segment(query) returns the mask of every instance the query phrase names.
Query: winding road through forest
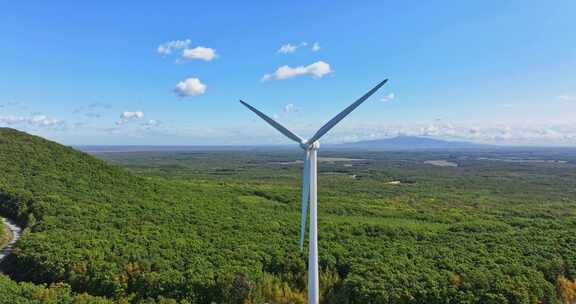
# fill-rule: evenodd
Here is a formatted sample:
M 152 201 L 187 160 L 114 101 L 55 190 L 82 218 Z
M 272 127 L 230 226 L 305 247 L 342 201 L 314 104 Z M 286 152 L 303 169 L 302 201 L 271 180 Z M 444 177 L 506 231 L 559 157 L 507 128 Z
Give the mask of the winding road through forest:
M 0 250 L 0 262 L 5 258 L 11 254 L 14 249 L 14 246 L 17 240 L 20 238 L 22 230 L 20 226 L 13 221 L 7 218 L 1 217 L 2 223 L 9 231 L 10 239 Z

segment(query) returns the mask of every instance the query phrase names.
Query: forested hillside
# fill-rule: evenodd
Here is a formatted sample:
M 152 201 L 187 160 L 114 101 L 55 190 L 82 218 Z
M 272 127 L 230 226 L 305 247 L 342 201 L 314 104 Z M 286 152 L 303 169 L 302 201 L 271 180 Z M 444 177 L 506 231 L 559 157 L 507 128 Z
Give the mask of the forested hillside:
M 306 255 L 297 249 L 299 222 L 299 165 L 257 163 L 247 159 L 201 154 L 198 162 L 191 163 L 182 155 L 170 156 L 150 155 L 129 170 L 46 140 L 13 130 L 0 128 L 0 210 L 28 226 L 14 254 L 5 266 L 12 278 L 37 283 L 57 283 L 51 288 L 14 283 L 0 276 L 0 294 L 14 293 L 28 299 L 38 299 L 38 294 L 60 291 L 69 303 L 82 292 L 124 303 L 169 303 L 170 299 L 184 303 L 305 303 Z M 463 161 L 455 168 L 408 162 L 375 162 L 345 167 L 335 164 L 320 164 L 319 226 L 322 302 L 328 303 L 567 303 L 574 299 L 576 271 L 576 166 L 572 163 L 507 164 L 506 170 L 499 171 L 482 161 Z M 361 172 L 352 179 L 348 172 Z M 397 178 L 402 184 L 389 184 Z
M 0 303 L 21 304 L 43 304 L 47 303 L 78 304 L 113 304 L 113 302 L 103 298 L 95 297 L 85 294 L 74 294 L 70 289 L 69 285 L 62 283 L 58 283 L 47 286 L 40 286 L 30 283 L 16 283 L 4 275 L 0 274 Z

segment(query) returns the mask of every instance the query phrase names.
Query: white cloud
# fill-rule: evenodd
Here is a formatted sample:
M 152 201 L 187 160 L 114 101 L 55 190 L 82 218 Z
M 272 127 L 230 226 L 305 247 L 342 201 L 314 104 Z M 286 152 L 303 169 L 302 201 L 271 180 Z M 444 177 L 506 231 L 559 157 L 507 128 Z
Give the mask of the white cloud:
M 143 126 L 148 127 L 155 127 L 161 124 L 160 123 L 160 122 L 156 120 L 150 119 L 152 120 L 149 120 L 142 124 Z
M 559 98 L 558 99 L 565 102 L 576 102 L 576 96 L 568 95 L 561 95 L 557 97 Z
M 420 136 L 459 141 L 469 141 L 483 143 L 507 145 L 511 144 L 528 145 L 576 145 L 576 122 L 570 123 L 532 123 L 524 122 L 510 123 L 462 122 L 455 122 L 437 119 L 429 122 L 415 123 L 401 123 L 397 124 L 346 120 L 323 139 L 325 143 L 337 143 L 386 138 L 398 136 Z M 137 123 L 111 127 L 107 132 L 128 137 L 137 137 L 160 136 L 171 144 L 176 143 L 169 138 L 184 137 L 190 142 L 209 144 L 233 143 L 238 144 L 270 144 L 288 142 L 281 136 L 277 136 L 274 130 L 254 120 L 253 125 L 239 125 L 214 128 L 210 127 L 194 128 L 179 127 L 168 123 L 144 119 Z M 318 124 L 292 120 L 289 127 L 299 134 L 312 134 L 317 131 Z M 275 119 L 281 119 L 287 116 L 280 107 L 275 115 L 270 115 Z
M 295 52 L 297 50 L 298 46 L 288 43 L 281 46 L 279 50 L 276 52 L 286 54 Z
M 120 120 L 116 122 L 116 125 L 121 125 L 130 121 L 140 119 L 144 117 L 145 116 L 144 112 L 140 111 L 124 111 L 126 112 L 122 112 L 120 116 Z
M 187 97 L 201 95 L 205 93 L 207 86 L 201 82 L 199 78 L 188 78 L 179 82 L 174 90 L 175 93 L 180 97 Z
M 182 53 L 182 57 L 186 59 L 198 59 L 207 61 L 211 61 L 217 57 L 216 51 L 214 49 L 200 46 L 193 48 L 188 48 L 184 49 Z
M 22 123 L 27 121 L 27 119 L 25 117 L 10 115 L 6 116 L 0 116 L 0 124 L 7 125 L 13 125 Z
M 167 42 L 162 44 L 157 47 L 157 52 L 163 55 L 167 55 L 171 54 L 174 50 L 180 49 L 184 49 L 188 47 L 190 45 L 191 41 L 190 39 L 185 39 L 187 40 L 175 40 Z
M 321 48 L 319 44 L 319 42 L 314 42 L 314 43 L 311 49 L 314 52 L 316 52 L 320 50 Z
M 330 65 L 323 61 L 319 61 L 314 63 L 307 66 L 299 66 L 293 68 L 287 65 L 282 66 L 278 68 L 275 72 L 271 74 L 267 74 L 263 76 L 262 81 L 272 80 L 274 79 L 279 80 L 291 78 L 298 76 L 307 75 L 311 75 L 314 79 L 319 79 L 333 72 Z
M 468 141 L 493 144 L 542 145 L 572 145 L 576 144 L 576 124 L 555 124 L 551 123 L 533 124 L 484 124 L 456 123 L 440 120 L 436 120 L 428 124 L 393 125 L 367 124 L 343 125 L 333 133 L 328 135 L 325 141 L 333 143 L 342 142 L 348 142 L 381 138 L 394 137 L 399 135 L 432 137 L 449 140 Z
M 449 122 L 438 119 L 432 123 L 427 126 L 420 129 L 420 135 L 425 136 L 453 136 L 458 132 L 453 124 Z
M 124 111 L 120 116 L 121 119 L 134 119 L 143 118 L 144 116 L 144 112 L 140 111 L 136 111 L 132 112 L 128 111 Z
M 280 53 L 287 54 L 296 52 L 298 48 L 308 46 L 308 43 L 306 42 L 301 42 L 300 44 L 296 45 L 289 43 L 282 45 L 278 51 L 276 52 Z M 314 51 L 316 51 L 320 49 L 319 45 L 316 47 L 319 49 L 315 49 L 317 44 L 316 42 L 312 49 Z
M 298 112 L 299 110 L 295 105 L 290 103 L 291 104 L 286 104 L 283 108 L 283 112 L 285 113 L 289 113 Z
M 63 127 L 65 124 L 65 122 L 61 120 L 49 117 L 45 115 L 37 114 L 29 116 L 16 116 L 12 115 L 4 116 L 0 116 L 0 125 L 11 125 L 9 126 L 18 125 L 24 125 L 30 127 L 48 128 L 57 127 Z
M 395 98 L 396 97 L 394 92 L 392 92 L 388 94 L 381 99 L 381 101 L 386 102 L 394 100 Z
M 190 38 L 185 40 L 175 40 L 167 42 L 162 44 L 157 47 L 157 52 L 163 55 L 168 55 L 172 54 L 175 50 L 182 50 L 181 55 L 182 58 L 191 60 L 194 59 L 198 59 L 207 61 L 211 61 L 217 57 L 216 51 L 211 48 L 200 46 L 194 47 L 190 47 L 191 43 Z
M 42 127 L 47 127 L 54 126 L 62 124 L 62 121 L 61 121 L 57 119 L 51 118 L 45 115 L 34 115 L 28 118 L 28 123 L 33 126 Z

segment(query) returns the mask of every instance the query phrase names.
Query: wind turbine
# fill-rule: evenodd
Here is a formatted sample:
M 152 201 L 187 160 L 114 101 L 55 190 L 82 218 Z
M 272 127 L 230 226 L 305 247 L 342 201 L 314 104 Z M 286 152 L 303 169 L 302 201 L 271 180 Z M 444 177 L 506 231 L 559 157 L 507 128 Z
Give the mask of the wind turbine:
M 308 201 L 310 201 L 309 253 L 308 262 L 308 304 L 318 304 L 319 300 L 319 284 L 318 261 L 317 230 L 317 152 L 320 146 L 318 140 L 350 113 L 371 96 L 389 80 L 385 79 L 360 98 L 334 117 L 323 126 L 309 139 L 304 139 L 280 124 L 260 111 L 240 99 L 241 103 L 277 130 L 293 141 L 297 142 L 304 151 L 303 187 L 302 192 L 301 226 L 300 237 L 300 250 L 303 250 L 304 238 L 306 222 L 306 217 L 308 209 Z

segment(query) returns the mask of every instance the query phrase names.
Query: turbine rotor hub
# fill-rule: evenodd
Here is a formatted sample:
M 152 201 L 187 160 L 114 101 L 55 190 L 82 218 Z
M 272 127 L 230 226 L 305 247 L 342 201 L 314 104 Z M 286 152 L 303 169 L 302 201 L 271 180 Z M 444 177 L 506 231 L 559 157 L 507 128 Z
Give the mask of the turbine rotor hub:
M 304 140 L 300 143 L 300 147 L 304 150 L 318 150 L 320 146 L 320 143 L 317 141 L 313 142 L 315 143 L 310 143 L 306 140 Z
M 320 143 L 317 141 L 313 142 L 312 144 L 308 144 L 308 149 L 311 150 L 318 150 L 320 147 Z

